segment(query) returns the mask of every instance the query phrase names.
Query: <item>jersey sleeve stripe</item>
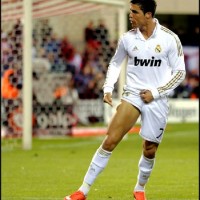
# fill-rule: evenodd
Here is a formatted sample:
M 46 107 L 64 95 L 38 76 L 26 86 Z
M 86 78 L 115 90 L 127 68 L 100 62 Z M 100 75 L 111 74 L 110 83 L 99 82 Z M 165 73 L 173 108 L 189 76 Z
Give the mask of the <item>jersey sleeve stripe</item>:
M 183 56 L 183 51 L 181 43 L 179 39 L 176 35 L 175 33 L 174 33 L 170 30 L 165 27 L 161 26 L 161 30 L 166 31 L 164 32 L 168 33 L 173 36 L 175 40 L 177 45 L 178 55 L 179 56 Z
M 165 86 L 161 87 L 158 88 L 158 92 L 160 93 L 164 93 L 165 91 L 174 88 L 172 87 L 176 85 L 176 83 L 177 83 L 181 80 L 184 75 L 185 72 L 183 71 L 178 71 L 177 74 L 173 77 L 174 78 L 169 81 L 171 82 L 168 82 Z

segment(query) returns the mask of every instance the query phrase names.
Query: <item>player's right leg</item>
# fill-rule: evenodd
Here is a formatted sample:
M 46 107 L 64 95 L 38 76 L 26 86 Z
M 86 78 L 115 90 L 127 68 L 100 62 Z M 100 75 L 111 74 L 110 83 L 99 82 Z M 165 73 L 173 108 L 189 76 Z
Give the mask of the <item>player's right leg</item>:
M 130 130 L 137 120 L 140 114 L 139 110 L 137 109 L 129 103 L 123 100 L 122 101 L 118 107 L 116 112 L 112 119 L 107 131 L 107 135 L 102 143 L 103 144 L 99 147 L 94 155 L 90 164 L 87 172 L 84 178 L 83 184 L 81 186 L 78 190 L 78 191 L 67 197 L 65 197 L 65 200 L 85 200 L 90 189 L 90 188 L 96 179 L 97 177 L 103 170 L 106 166 L 113 151 L 117 145 L 122 139 L 126 133 Z
M 110 124 L 109 124 L 106 136 L 102 144 L 102 148 L 108 151 L 112 152 L 118 144 L 123 138 L 128 131 L 134 126 L 140 114 L 140 111 L 135 107 L 129 103 L 124 100 L 122 100 L 118 107 L 117 106 L 116 112 L 112 119 Z

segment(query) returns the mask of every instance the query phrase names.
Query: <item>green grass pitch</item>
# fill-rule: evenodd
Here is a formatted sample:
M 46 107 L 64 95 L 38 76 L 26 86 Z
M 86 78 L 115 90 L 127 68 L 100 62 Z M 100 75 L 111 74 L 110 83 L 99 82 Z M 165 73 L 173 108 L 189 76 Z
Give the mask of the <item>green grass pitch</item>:
M 63 200 L 64 196 L 78 189 L 82 181 L 89 164 L 94 153 L 101 143 L 104 137 L 70 138 L 66 137 L 65 139 L 33 139 L 33 143 L 32 150 L 22 150 L 20 140 L 7 140 L 3 139 L 1 142 L 1 163 L 1 176 L 1 196 L 2 200 Z M 157 152 L 155 167 L 152 173 L 146 188 L 146 193 L 148 200 L 199 200 L 198 163 L 199 146 L 198 123 L 183 123 L 181 124 L 168 124 L 164 136 L 163 140 Z M 141 153 L 141 138 L 136 134 L 129 134 L 118 146 L 113 153 L 105 170 L 98 178 L 93 185 L 89 194 L 87 200 L 133 200 L 132 191 L 135 184 L 138 170 L 138 163 Z

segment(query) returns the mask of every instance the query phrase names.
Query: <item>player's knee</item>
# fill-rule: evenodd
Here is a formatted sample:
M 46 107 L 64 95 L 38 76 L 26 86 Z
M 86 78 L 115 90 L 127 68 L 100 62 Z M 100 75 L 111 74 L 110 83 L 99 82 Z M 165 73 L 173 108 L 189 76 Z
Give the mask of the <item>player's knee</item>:
M 158 147 L 158 144 L 153 143 L 151 144 L 147 144 L 149 145 L 145 144 L 143 146 L 143 152 L 144 156 L 150 159 L 154 158 Z
M 117 146 L 118 142 L 115 138 L 111 137 L 106 137 L 106 138 L 103 143 L 102 146 L 103 149 L 107 151 L 111 151 L 109 152 L 113 151 L 116 146 Z
M 146 148 L 143 152 L 144 156 L 150 159 L 154 158 L 156 153 L 157 152 L 152 149 L 150 150 L 146 150 Z

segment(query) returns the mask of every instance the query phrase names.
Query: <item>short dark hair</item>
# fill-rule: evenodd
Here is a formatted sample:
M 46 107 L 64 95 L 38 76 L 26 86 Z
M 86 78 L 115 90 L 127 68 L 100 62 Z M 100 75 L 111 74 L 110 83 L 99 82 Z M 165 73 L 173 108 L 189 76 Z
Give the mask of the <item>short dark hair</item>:
M 154 17 L 157 5 L 156 1 L 154 0 L 131 0 L 130 3 L 139 5 L 139 6 L 144 13 L 144 14 L 148 12 L 151 12 L 152 13 L 152 17 Z

